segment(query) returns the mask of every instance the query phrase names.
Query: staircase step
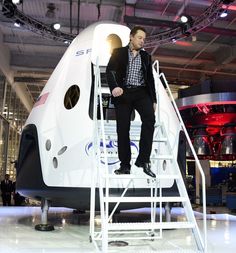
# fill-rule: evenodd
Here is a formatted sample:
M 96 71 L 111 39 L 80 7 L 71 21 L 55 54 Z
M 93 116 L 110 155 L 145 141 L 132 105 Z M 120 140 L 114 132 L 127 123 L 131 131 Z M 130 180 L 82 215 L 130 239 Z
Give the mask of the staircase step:
M 161 154 L 160 154 L 156 155 L 156 156 L 151 158 L 151 160 L 172 160 L 173 159 L 173 155 L 171 155 L 165 154 L 167 155 Z
M 104 128 L 114 128 L 116 131 L 116 122 L 115 120 L 113 121 L 108 121 L 110 122 L 104 121 Z M 135 121 L 131 122 L 130 130 L 131 129 L 133 128 L 134 129 L 138 128 L 139 130 L 141 127 L 141 122 L 139 121 L 133 122 Z M 162 124 L 160 123 L 155 123 L 154 127 L 156 128 L 162 126 Z M 99 124 L 100 123 L 102 122 L 98 120 Z M 100 128 L 100 125 L 99 126 Z
M 104 129 L 106 137 L 108 135 L 112 135 L 116 136 L 117 133 L 116 128 L 116 124 L 112 123 L 104 123 Z M 130 135 L 131 137 L 134 136 L 140 137 L 141 124 L 139 123 L 138 123 L 134 125 L 131 125 L 130 130 Z M 156 128 L 160 126 L 159 124 L 156 124 L 155 127 Z M 98 128 L 99 128 L 101 132 L 101 128 L 102 129 L 100 125 Z
M 141 175 L 132 174 L 132 171 L 131 174 L 118 174 L 120 175 L 114 174 L 102 174 L 103 178 L 116 179 L 147 179 L 143 176 L 147 174 L 139 174 Z M 162 175 L 158 175 L 157 173 L 156 178 L 157 179 L 178 179 L 181 177 L 178 175 L 174 175 L 176 174 L 170 175 L 171 174 Z M 146 177 L 150 178 L 149 176 Z
M 117 141 L 117 134 L 106 132 L 105 139 L 108 140 Z M 130 136 L 130 141 L 139 141 L 140 139 L 140 134 L 135 135 L 131 133 Z M 163 137 L 157 139 L 153 139 L 153 143 L 160 143 L 167 142 L 167 138 Z
M 168 155 L 155 155 L 155 157 L 151 157 L 150 160 L 171 160 L 174 158 L 172 157 L 174 156 L 170 155 L 166 154 Z M 118 158 L 118 155 L 116 154 L 111 154 L 107 153 L 107 158 Z M 106 158 L 105 157 L 104 153 L 101 153 L 100 157 L 102 158 Z M 132 156 L 131 159 L 135 159 L 138 157 Z
M 138 223 L 108 223 L 108 230 L 138 230 L 157 229 L 175 229 L 180 228 L 178 229 L 189 228 L 194 228 L 194 224 L 190 222 L 157 222 L 153 223 L 149 222 L 140 222 Z
M 183 197 L 175 197 L 171 196 L 173 197 L 104 197 L 104 201 L 107 201 L 111 203 L 121 202 L 122 203 L 138 203 L 155 202 L 186 202 L 187 200 L 187 198 Z

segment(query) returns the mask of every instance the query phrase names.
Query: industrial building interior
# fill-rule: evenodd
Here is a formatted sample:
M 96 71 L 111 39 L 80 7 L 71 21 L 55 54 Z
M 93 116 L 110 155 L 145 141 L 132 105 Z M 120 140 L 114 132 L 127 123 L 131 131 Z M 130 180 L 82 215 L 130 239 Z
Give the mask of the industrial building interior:
M 11 181 L 16 181 L 15 163 L 17 159 L 21 133 L 27 118 L 53 71 L 73 39 L 87 27 L 95 22 L 110 21 L 131 27 L 138 25 L 144 26 L 147 31 L 145 49 L 152 55 L 152 59 L 159 61 L 160 71 L 164 73 L 189 133 L 191 139 L 206 176 L 208 243 L 208 253 L 224 252 L 235 253 L 236 243 L 234 239 L 236 216 L 236 88 L 236 2 L 231 0 L 60 0 L 20 0 L 19 3 L 9 0 L 0 0 L 0 141 L 0 177 L 2 181 L 6 173 L 10 174 Z M 51 232 L 41 232 L 34 230 L 34 226 L 40 222 L 41 209 L 38 201 L 22 198 L 21 206 L 0 207 L 0 250 L 8 253 L 13 252 L 25 253 L 30 252 L 44 253 L 61 252 L 97 252 L 93 244 L 89 242 L 89 213 L 62 207 L 50 207 L 49 222 L 54 224 L 55 230 Z M 164 240 L 129 242 L 128 246 L 118 244 L 111 246 L 111 252 L 125 251 L 130 252 L 199 252 L 192 247 L 193 242 L 186 231 L 169 230 L 164 232 L 165 236 Z M 186 156 L 186 184 L 188 192 L 200 230 L 203 230 L 200 182 L 193 156 L 187 145 Z M 146 218 L 146 213 L 150 212 L 149 208 L 122 211 L 120 215 Z M 180 206 L 173 206 L 171 213 L 174 219 L 182 219 Z M 181 15 L 185 15 L 190 19 L 184 25 L 181 21 Z M 53 25 L 60 22 L 60 30 L 55 30 Z

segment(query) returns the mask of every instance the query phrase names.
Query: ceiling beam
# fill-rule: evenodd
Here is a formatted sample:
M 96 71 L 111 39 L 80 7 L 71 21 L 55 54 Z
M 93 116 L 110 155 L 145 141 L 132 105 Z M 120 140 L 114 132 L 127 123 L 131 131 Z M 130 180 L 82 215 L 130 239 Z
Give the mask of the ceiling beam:
M 124 22 L 128 24 L 142 25 L 147 26 L 167 27 L 171 28 L 176 27 L 181 23 L 174 21 L 158 19 L 154 19 L 146 18 L 135 16 L 127 16 L 127 14 L 124 18 Z M 221 28 L 217 27 L 207 27 L 202 30 L 202 32 L 204 32 L 219 35 L 229 36 L 236 37 L 236 30 L 230 29 Z
M 39 78 L 29 77 L 23 76 L 21 77 L 17 76 L 15 77 L 14 78 L 14 82 L 27 83 L 33 83 L 45 85 L 45 84 L 48 80 L 48 78 Z
M 131 24 L 139 25 L 152 26 L 170 27 L 172 27 L 170 28 L 176 27 L 180 24 L 179 22 L 175 22 L 168 20 L 160 19 L 156 19 L 146 18 L 134 16 L 129 16 L 125 15 L 124 18 L 124 23 Z
M 177 71 L 182 70 L 185 72 L 189 72 L 204 73 L 212 75 L 219 75 L 230 76 L 235 78 L 236 77 L 236 73 L 232 73 L 221 71 L 214 71 L 201 69 L 191 68 L 186 68 L 183 70 L 184 69 L 180 67 L 164 66 L 159 67 L 162 69 L 172 70 L 176 70 L 174 71 L 179 70 Z M 182 73 L 181 74 L 182 76 Z

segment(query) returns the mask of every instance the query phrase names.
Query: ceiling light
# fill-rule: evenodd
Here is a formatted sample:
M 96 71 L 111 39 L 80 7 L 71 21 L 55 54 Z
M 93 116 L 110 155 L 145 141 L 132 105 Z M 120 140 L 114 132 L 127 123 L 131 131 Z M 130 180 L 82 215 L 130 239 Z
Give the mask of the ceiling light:
M 18 4 L 22 4 L 23 2 L 23 0 L 12 0 L 12 3 L 18 5 Z
M 53 29 L 58 30 L 62 27 L 61 26 L 60 23 L 54 23 L 53 25 Z
M 180 18 L 181 22 L 184 23 L 188 22 L 188 17 L 186 15 L 182 15 Z
M 186 36 L 190 36 L 191 34 L 190 30 L 189 32 L 188 30 L 192 28 L 194 23 L 193 18 L 191 16 L 187 15 L 182 15 L 180 18 L 182 23 L 180 25 L 182 32 L 182 34 Z
M 18 24 L 17 20 L 14 24 L 15 27 L 20 27 L 21 26 L 19 22 Z
M 185 15 L 181 15 L 180 19 L 182 23 L 188 23 L 192 25 L 193 23 L 193 18 L 189 15 L 183 14 Z
M 176 38 L 173 38 L 171 39 L 172 43 L 176 43 L 177 39 L 176 41 Z
M 228 14 L 227 10 L 223 10 L 222 8 L 220 16 L 221 18 L 225 18 Z
M 17 19 L 14 24 L 14 26 L 19 27 L 21 27 L 23 25 L 23 21 L 22 23 L 21 21 Z

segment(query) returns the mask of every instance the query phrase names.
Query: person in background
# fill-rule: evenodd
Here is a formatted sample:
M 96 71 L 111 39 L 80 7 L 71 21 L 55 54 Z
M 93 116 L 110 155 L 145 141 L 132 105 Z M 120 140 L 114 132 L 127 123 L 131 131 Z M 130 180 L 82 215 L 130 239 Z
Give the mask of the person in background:
M 11 206 L 11 195 L 13 190 L 13 186 L 12 181 L 8 178 L 10 178 L 9 174 L 5 174 L 5 179 L 1 181 L 1 186 L 2 198 L 3 206 Z
M 230 172 L 229 177 L 227 184 L 227 191 L 230 192 L 235 192 L 236 190 L 236 183 L 234 179 L 233 181 L 233 174 L 231 173 Z
M 25 204 L 25 197 L 20 195 L 19 192 L 16 191 L 16 180 L 15 182 L 14 180 L 12 189 L 13 194 L 14 204 L 16 206 L 20 206 Z
M 151 171 L 150 160 L 150 156 L 152 147 L 155 119 L 156 99 L 156 95 L 153 75 L 152 70 L 152 64 L 151 57 L 143 48 L 146 36 L 146 32 L 144 28 L 140 26 L 135 26 L 130 33 L 130 41 L 128 46 L 114 49 L 106 69 L 107 79 L 110 90 L 111 90 L 112 98 L 115 107 L 116 115 L 118 142 L 118 155 L 121 163 L 119 169 L 115 170 L 115 174 L 129 174 L 131 165 L 130 164 L 131 157 L 130 140 L 129 134 L 130 128 L 131 115 L 134 109 L 139 113 L 142 122 L 139 146 L 139 154 L 136 160 L 135 165 L 142 168 L 147 175 L 153 177 L 157 176 Z

